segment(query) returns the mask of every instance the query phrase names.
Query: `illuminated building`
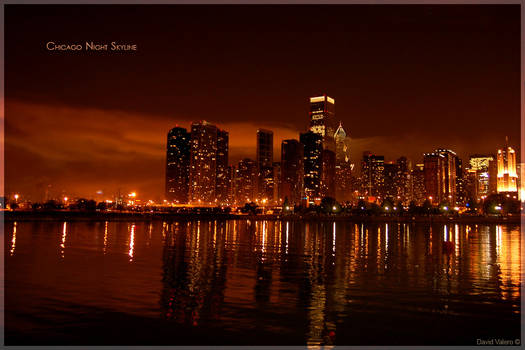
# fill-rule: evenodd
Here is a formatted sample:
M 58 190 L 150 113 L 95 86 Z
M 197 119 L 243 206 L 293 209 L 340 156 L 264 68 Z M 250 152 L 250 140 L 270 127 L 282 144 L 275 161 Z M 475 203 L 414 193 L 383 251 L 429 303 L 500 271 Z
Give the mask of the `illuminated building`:
M 227 172 L 228 137 L 227 133 L 220 131 L 216 126 L 204 121 L 196 123 L 193 123 L 191 127 L 190 169 L 190 176 L 189 199 L 192 204 L 219 204 L 217 196 L 217 168 L 222 172 Z M 223 189 L 222 183 L 219 188 Z M 221 148 L 219 153 L 219 145 Z M 223 163 L 226 162 L 226 167 Z M 218 157 L 220 159 L 218 164 Z M 221 175 L 221 182 L 223 178 Z
M 217 146 L 216 169 L 216 197 L 219 204 L 224 203 L 228 203 L 229 199 L 229 195 L 231 183 L 228 166 L 228 151 L 229 137 L 228 132 L 218 129 L 217 132 Z
M 367 151 L 366 150 L 363 154 L 362 166 L 361 170 L 362 184 L 361 183 L 363 195 L 370 197 L 379 197 L 383 197 L 384 187 L 384 156 L 376 156 Z M 371 199 L 375 201 L 375 198 Z
M 456 161 L 456 204 L 460 205 L 464 205 L 468 202 L 467 181 L 467 174 L 464 168 L 463 169 L 463 164 L 462 160 L 458 157 Z
M 235 190 L 236 194 L 235 197 L 237 205 L 244 205 L 245 203 L 256 202 L 257 180 L 257 166 L 256 162 L 247 158 L 240 161 L 235 172 Z
M 321 194 L 321 179 L 323 163 L 322 158 L 323 153 L 322 138 L 320 134 L 310 131 L 305 133 L 300 133 L 300 141 L 303 145 L 304 149 L 304 190 L 306 196 L 311 204 L 315 200 L 320 200 Z
M 451 204 L 456 204 L 456 170 L 457 156 L 452 150 L 439 149 L 431 153 L 424 154 L 425 187 L 427 192 L 427 197 L 432 198 L 431 202 L 436 203 L 446 201 Z
M 261 199 L 265 199 L 269 202 L 273 201 L 274 193 L 273 146 L 273 132 L 268 130 L 259 129 L 257 131 L 257 150 L 256 157 L 258 172 L 258 197 Z
M 516 159 L 516 154 L 514 150 L 510 146 L 506 145 L 504 149 L 498 149 L 497 160 L 497 166 L 498 170 L 497 177 L 498 178 L 497 185 L 497 192 L 502 193 L 517 192 L 517 182 Z
M 395 186 L 397 191 L 397 195 L 398 199 L 402 201 L 407 206 L 412 199 L 411 196 L 411 180 L 410 163 L 406 157 L 399 157 L 396 162 L 397 167 L 396 167 Z
M 494 157 L 490 155 L 471 155 L 469 158 L 469 172 L 472 173 L 471 177 L 474 177 L 473 192 L 473 198 L 479 200 L 489 195 L 490 194 L 495 193 L 494 188 L 494 184 L 497 183 L 496 178 L 494 178 L 494 167 L 495 169 Z M 491 178 L 491 172 L 493 176 Z
M 416 164 L 416 166 L 412 169 L 411 173 L 412 199 L 416 204 L 421 205 L 425 201 L 426 197 L 425 183 L 424 170 L 424 164 Z
M 341 122 L 334 135 L 336 146 L 335 178 L 336 192 L 336 200 L 341 202 L 350 200 L 352 193 L 352 165 L 350 161 L 350 140 L 342 126 Z
M 525 201 L 525 185 L 523 180 L 525 175 L 525 163 L 520 163 L 517 165 L 518 175 L 518 196 L 520 201 Z
M 292 204 L 300 203 L 303 195 L 304 168 L 303 166 L 304 148 L 303 144 L 298 141 L 293 139 L 283 140 L 281 146 L 281 196 L 282 200 L 288 199 L 289 203 Z
M 328 197 L 335 198 L 335 170 L 336 156 L 334 152 L 328 149 L 324 149 L 322 152 L 322 160 L 321 183 L 321 197 Z
M 384 193 L 385 197 L 388 197 L 395 200 L 397 198 L 398 190 L 397 192 L 396 180 L 395 182 L 397 176 L 398 168 L 396 163 L 392 161 L 384 162 Z
M 189 168 L 190 160 L 190 134 L 185 128 L 175 127 L 168 132 L 167 141 L 166 174 L 165 195 L 167 200 L 179 203 L 188 203 L 188 197 Z
M 424 183 L 425 187 L 426 195 L 431 202 L 441 202 L 443 199 L 443 193 L 442 193 L 444 178 L 444 156 L 438 153 L 428 153 L 424 155 Z
M 322 142 L 325 149 L 329 149 L 335 152 L 335 144 L 333 136 L 334 136 L 336 130 L 335 115 L 335 100 L 325 94 L 324 95 L 310 98 L 310 130 L 314 133 L 322 136 Z
M 282 202 L 281 187 L 281 163 L 279 162 L 274 162 L 273 165 L 273 177 L 274 181 L 273 196 L 273 202 L 276 204 L 281 204 Z

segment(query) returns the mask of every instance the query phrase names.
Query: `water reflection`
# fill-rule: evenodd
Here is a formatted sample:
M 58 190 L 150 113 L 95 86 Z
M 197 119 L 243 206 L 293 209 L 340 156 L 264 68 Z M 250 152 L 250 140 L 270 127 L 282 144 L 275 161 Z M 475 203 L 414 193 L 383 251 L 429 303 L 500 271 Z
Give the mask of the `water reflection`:
M 10 254 L 11 256 L 14 255 L 16 246 L 16 236 L 17 226 L 17 222 L 14 222 L 13 225 L 12 236 L 11 243 Z
M 67 240 L 69 265 L 59 267 L 65 276 L 75 276 L 75 284 L 53 276 L 58 268 L 49 260 L 43 265 L 51 267 L 46 278 L 28 277 L 38 288 L 24 290 L 24 301 L 31 297 L 39 307 L 45 307 L 45 291 L 51 281 L 65 281 L 60 287 L 64 294 L 56 297 L 84 300 L 118 311 L 133 309 L 138 315 L 147 311 L 164 321 L 200 330 L 215 326 L 230 332 L 272 334 L 313 347 L 332 344 L 347 344 L 370 319 L 377 328 L 373 332 L 390 332 L 395 325 L 382 326 L 377 314 L 387 318 L 405 317 L 417 323 L 419 318 L 431 318 L 435 315 L 454 315 L 471 321 L 479 317 L 493 316 L 493 328 L 508 321 L 511 313 L 520 313 L 521 255 L 520 227 L 447 224 L 420 225 L 391 223 L 310 222 L 238 221 L 214 221 L 188 222 L 86 223 L 13 223 L 7 274 L 10 288 L 20 291 L 25 282 L 16 280 L 12 272 L 23 272 L 23 260 L 17 260 L 18 256 L 29 251 L 34 255 L 33 264 L 41 264 L 49 258 L 47 232 L 57 232 L 61 224 L 60 255 L 63 259 Z M 115 286 L 115 293 L 98 294 L 92 290 L 96 285 Z M 86 276 L 96 276 L 96 284 Z M 88 257 L 93 264 L 84 266 Z M 56 253 L 57 245 L 55 240 L 52 248 Z
M 63 223 L 61 241 L 60 246 L 60 250 L 61 258 L 64 258 L 65 246 L 66 239 L 67 235 L 67 222 L 65 222 Z

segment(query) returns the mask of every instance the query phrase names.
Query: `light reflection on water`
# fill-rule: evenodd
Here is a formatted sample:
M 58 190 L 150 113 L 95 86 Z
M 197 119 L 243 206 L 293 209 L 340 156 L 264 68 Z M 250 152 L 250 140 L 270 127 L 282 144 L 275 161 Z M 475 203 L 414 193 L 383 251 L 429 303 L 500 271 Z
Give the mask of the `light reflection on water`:
M 297 344 L 314 346 L 326 344 L 359 344 L 356 325 L 374 315 L 387 318 L 405 317 L 415 323 L 421 317 L 430 319 L 438 315 L 452 315 L 471 320 L 491 314 L 495 326 L 515 321 L 519 331 L 519 319 L 512 316 L 520 314 L 521 246 L 519 227 L 496 225 L 421 225 L 390 223 L 372 224 L 338 222 L 206 221 L 192 222 L 26 222 L 6 223 L 9 255 L 6 260 L 6 323 L 8 339 L 11 331 L 20 335 L 28 332 L 27 323 L 38 329 L 46 320 L 64 317 L 73 308 L 85 307 L 96 308 L 168 322 L 205 331 L 211 327 L 217 327 L 233 334 L 241 334 L 252 329 L 297 340 Z M 390 327 L 378 322 L 374 333 L 391 331 Z M 11 313 L 25 316 L 24 320 L 10 321 Z M 418 335 L 422 345 L 427 343 L 422 328 Z M 46 316 L 37 320 L 30 317 L 36 313 Z

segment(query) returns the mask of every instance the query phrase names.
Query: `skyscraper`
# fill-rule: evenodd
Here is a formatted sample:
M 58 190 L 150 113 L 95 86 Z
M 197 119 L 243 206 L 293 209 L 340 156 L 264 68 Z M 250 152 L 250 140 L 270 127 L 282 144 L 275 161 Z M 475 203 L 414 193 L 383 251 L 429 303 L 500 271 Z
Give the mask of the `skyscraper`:
M 323 159 L 322 161 L 323 150 L 322 135 L 310 131 L 305 133 L 300 133 L 300 141 L 304 147 L 304 186 L 305 194 L 310 202 L 312 203 L 316 200 L 320 201 L 321 197 L 321 179 L 323 167 Z
M 189 198 L 191 203 L 198 204 L 217 204 L 216 197 L 217 159 L 217 127 L 205 121 L 193 123 L 191 127 L 190 173 L 190 194 Z
M 425 200 L 426 194 L 425 187 L 424 164 L 416 164 L 416 166 L 412 169 L 411 173 L 412 183 L 412 200 L 418 205 L 422 204 Z
M 438 203 L 443 200 L 444 174 L 444 168 L 445 156 L 439 153 L 434 152 L 424 154 L 424 182 L 426 194 L 426 197 L 433 203 L 437 202 Z
M 256 201 L 257 183 L 257 166 L 256 162 L 251 159 L 246 158 L 240 161 L 236 170 L 235 177 L 235 181 L 236 203 L 239 205 Z
M 384 193 L 385 197 L 388 197 L 394 200 L 397 199 L 398 191 L 396 180 L 397 175 L 398 171 L 398 167 L 396 163 L 392 161 L 384 162 Z
M 335 152 L 329 149 L 323 149 L 321 158 L 322 158 L 321 184 L 320 192 L 321 198 L 328 197 L 335 198 L 335 170 L 336 170 L 335 166 L 336 160 Z
M 507 145 L 502 149 L 498 149 L 497 161 L 498 163 L 498 171 L 497 192 L 502 193 L 517 192 L 517 181 L 516 158 L 516 154 L 513 148 Z
M 471 155 L 469 158 L 469 162 L 470 170 L 472 171 L 475 178 L 475 196 L 477 200 L 487 196 L 492 193 L 491 188 L 493 191 L 493 186 L 491 186 L 491 180 L 493 183 L 495 179 L 491 179 L 490 172 L 491 165 L 493 166 L 494 157 L 491 155 Z
M 411 183 L 412 179 L 411 174 L 411 164 L 406 157 L 402 156 L 396 160 L 396 170 L 395 181 L 394 181 L 397 192 L 397 199 L 401 200 L 406 206 L 412 199 L 412 187 Z
M 166 174 L 166 184 L 165 191 L 166 199 L 170 201 L 174 201 L 178 203 L 188 203 L 188 197 L 189 168 L 190 160 L 190 134 L 185 128 L 175 127 L 168 132 L 167 141 Z
M 229 136 L 228 132 L 218 129 L 217 130 L 217 146 L 216 169 L 216 196 L 218 204 L 227 204 L 229 201 L 229 195 L 231 183 L 228 166 Z
M 304 149 L 303 144 L 298 141 L 293 139 L 283 140 L 281 146 L 281 197 L 283 200 L 288 199 L 289 204 L 300 204 L 303 194 L 304 169 L 303 165 Z
M 384 156 L 378 156 L 374 155 L 367 151 L 363 152 L 363 158 L 361 166 L 361 180 L 362 194 L 367 197 L 384 197 Z M 372 198 L 373 201 L 377 198 Z
M 256 156 L 258 175 L 258 186 L 257 194 L 260 199 L 269 203 L 273 201 L 274 184 L 273 163 L 273 132 L 269 130 L 259 129 L 257 131 L 257 152 Z
M 336 199 L 341 202 L 350 200 L 352 188 L 352 165 L 350 161 L 350 139 L 343 128 L 342 123 L 340 123 L 334 135 L 336 146 L 335 182 L 336 188 Z
M 323 146 L 325 149 L 329 149 L 335 152 L 335 148 L 334 135 L 336 130 L 335 113 L 335 100 L 325 94 L 324 95 L 310 98 L 310 131 L 311 131 L 322 136 Z
M 437 149 L 435 152 L 440 154 L 444 156 L 444 161 L 443 165 L 444 177 L 442 193 L 443 198 L 441 199 L 446 201 L 452 205 L 456 203 L 456 165 L 458 157 L 455 152 L 445 149 Z
M 281 163 L 279 162 L 274 162 L 273 165 L 274 190 L 273 193 L 273 203 L 278 205 L 282 203 L 281 187 Z

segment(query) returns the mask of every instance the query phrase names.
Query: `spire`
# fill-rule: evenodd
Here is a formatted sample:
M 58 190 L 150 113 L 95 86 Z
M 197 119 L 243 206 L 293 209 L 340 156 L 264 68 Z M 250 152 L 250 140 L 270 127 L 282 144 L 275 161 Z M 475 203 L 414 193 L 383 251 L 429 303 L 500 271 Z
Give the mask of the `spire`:
M 342 122 L 340 120 L 339 126 L 334 134 L 334 138 L 337 142 L 338 140 L 340 141 L 344 140 L 346 137 L 346 133 L 343 128 L 342 126 Z

